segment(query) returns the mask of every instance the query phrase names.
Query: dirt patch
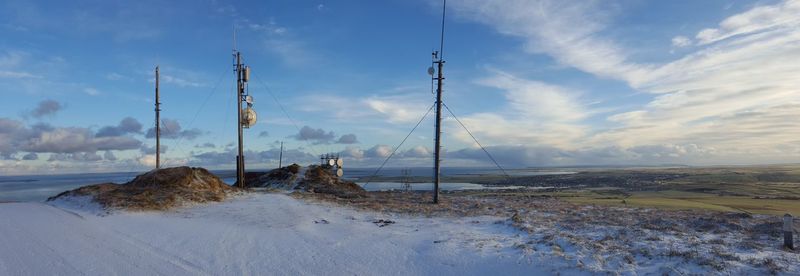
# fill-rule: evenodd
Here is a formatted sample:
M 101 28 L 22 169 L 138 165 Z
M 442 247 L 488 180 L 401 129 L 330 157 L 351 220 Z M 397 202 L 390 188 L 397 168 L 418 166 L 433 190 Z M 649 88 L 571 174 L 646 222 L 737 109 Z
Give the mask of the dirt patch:
M 217 202 L 224 200 L 228 195 L 236 189 L 226 184 L 219 178 L 203 168 L 187 167 L 178 167 L 154 170 L 138 176 L 131 181 L 124 184 L 105 183 L 86 186 L 59 194 L 48 199 L 48 201 L 58 200 L 63 197 L 80 196 L 92 196 L 94 201 L 107 209 L 144 210 L 165 210 L 185 204 L 190 203 Z

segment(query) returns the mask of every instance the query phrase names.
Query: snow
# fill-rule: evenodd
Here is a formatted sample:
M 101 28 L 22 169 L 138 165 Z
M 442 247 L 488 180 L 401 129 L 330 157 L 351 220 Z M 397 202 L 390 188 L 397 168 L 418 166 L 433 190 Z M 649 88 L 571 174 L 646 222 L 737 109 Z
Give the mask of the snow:
M 251 193 L 225 202 L 191 207 L 169 212 L 104 212 L 86 198 L 58 202 L 52 205 L 40 203 L 0 203 L 0 275 L 226 275 L 259 274 L 282 275 L 385 275 L 429 275 L 544 274 L 555 273 L 558 266 L 538 262 L 524 256 L 516 246 L 524 241 L 524 234 L 498 217 L 424 218 L 366 212 L 322 204 L 313 204 L 282 194 Z M 380 219 L 395 221 L 381 228 L 373 222 Z
M 461 217 L 425 217 L 355 210 L 330 203 L 297 199 L 285 193 L 246 193 L 221 203 L 199 204 L 167 212 L 105 211 L 87 197 L 75 197 L 49 203 L 0 203 L 0 275 L 252 275 L 471 275 L 614 274 L 632 275 L 645 274 L 757 274 L 772 273 L 795 275 L 800 271 L 800 254 L 781 251 L 773 237 L 751 240 L 744 232 L 692 231 L 688 222 L 675 230 L 640 227 L 635 224 L 599 223 L 597 212 L 624 217 L 629 210 L 598 209 L 590 205 L 571 210 L 582 220 L 539 206 L 540 209 L 516 209 L 521 215 L 517 222 L 507 217 L 487 216 Z M 640 220 L 649 212 L 656 217 L 660 211 L 637 210 Z M 665 223 L 676 219 L 665 216 Z M 743 219 L 743 227 L 752 227 Z

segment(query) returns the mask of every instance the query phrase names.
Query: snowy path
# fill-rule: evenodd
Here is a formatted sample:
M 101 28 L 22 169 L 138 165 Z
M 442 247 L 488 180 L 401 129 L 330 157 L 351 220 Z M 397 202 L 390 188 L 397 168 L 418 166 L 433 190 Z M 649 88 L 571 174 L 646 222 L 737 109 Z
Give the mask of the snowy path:
M 411 218 L 378 214 L 322 205 L 309 204 L 281 194 L 250 194 L 224 203 L 201 206 L 164 213 L 118 213 L 106 216 L 98 216 L 82 211 L 67 210 L 40 203 L 0 203 L 0 275 L 254 275 L 449 275 L 546 274 L 556 272 L 529 261 L 513 246 L 524 241 L 517 231 L 504 224 L 494 224 L 501 218 L 491 217 L 465 218 Z M 377 219 L 390 219 L 397 222 L 381 228 L 372 222 Z

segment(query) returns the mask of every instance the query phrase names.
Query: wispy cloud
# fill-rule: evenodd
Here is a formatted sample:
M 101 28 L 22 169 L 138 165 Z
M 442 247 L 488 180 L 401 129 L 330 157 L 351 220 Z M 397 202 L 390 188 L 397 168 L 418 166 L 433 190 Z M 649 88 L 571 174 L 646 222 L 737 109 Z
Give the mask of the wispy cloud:
M 0 78 L 25 79 L 23 78 L 42 78 L 42 76 L 32 74 L 27 72 L 21 71 L 6 71 L 2 70 L 4 71 L 0 71 Z
M 722 21 L 717 28 L 706 28 L 697 33 L 695 37 L 699 44 L 708 44 L 720 41 L 737 36 L 777 30 L 791 28 L 800 24 L 800 20 L 797 16 L 800 12 L 800 2 L 791 0 L 774 5 L 759 6 L 742 13 L 731 16 Z
M 373 95 L 355 98 L 338 96 L 334 96 L 329 94 L 315 94 L 300 98 L 301 105 L 298 106 L 302 111 L 321 113 L 341 121 L 364 120 L 377 120 L 394 124 L 405 124 L 417 122 L 425 112 L 432 104 L 432 99 L 429 103 L 422 100 L 424 99 L 412 94 L 393 95 Z
M 26 52 L 18 51 L 5 51 L 5 53 L 0 53 L 0 78 L 18 79 L 33 78 L 42 78 L 42 76 L 23 70 L 22 65 L 24 61 L 28 58 L 28 54 Z
M 181 87 L 205 87 L 209 85 L 205 80 L 209 79 L 209 77 L 203 73 L 197 71 L 189 70 L 172 66 L 160 66 L 160 82 L 163 84 L 169 84 Z M 147 82 L 154 83 L 153 70 L 141 70 L 140 74 L 147 77 Z M 125 75 L 109 75 L 106 77 L 114 77 L 123 80 L 127 78 Z
M 613 12 L 608 12 L 600 2 L 564 3 L 557 1 L 506 1 L 502 2 L 464 1 L 453 4 L 460 16 L 492 26 L 501 33 L 525 39 L 525 50 L 532 54 L 546 54 L 563 64 L 600 77 L 622 80 L 634 89 L 655 94 L 650 102 L 634 110 L 610 116 L 609 121 L 619 124 L 616 128 L 598 131 L 584 140 L 583 144 L 595 147 L 617 145 L 627 148 L 640 146 L 689 143 L 715 148 L 716 155 L 757 149 L 765 152 L 785 144 L 793 144 L 796 140 L 780 130 L 795 133 L 784 127 L 800 127 L 782 120 L 800 100 L 797 90 L 800 84 L 796 76 L 800 75 L 800 64 L 786 61 L 800 59 L 800 21 L 797 16 L 800 11 L 800 1 L 791 0 L 772 5 L 762 5 L 724 19 L 719 26 L 698 31 L 693 41 L 683 36 L 668 42 L 677 46 L 695 43 L 700 46 L 681 58 L 660 64 L 635 62 L 628 54 L 632 51 L 602 34 L 613 20 Z M 556 117 L 570 118 L 571 114 L 561 114 Z
M 688 38 L 684 36 L 676 36 L 670 41 L 672 42 L 672 46 L 679 48 L 687 47 L 688 46 L 692 45 L 692 41 Z
M 283 63 L 292 67 L 297 67 L 307 65 L 320 58 L 310 50 L 305 41 L 302 39 L 288 27 L 278 24 L 275 18 L 269 18 L 267 22 L 263 23 L 257 23 L 247 19 L 241 19 L 238 24 L 250 31 L 254 32 L 261 37 L 265 51 L 280 58 Z
M 535 144 L 564 147 L 569 148 L 574 147 L 578 140 L 585 137 L 588 129 L 581 121 L 591 114 L 581 102 L 578 92 L 567 88 L 544 83 L 538 81 L 523 79 L 503 71 L 495 71 L 492 76 L 478 80 L 479 84 L 496 88 L 503 91 L 507 106 L 499 108 L 500 111 L 471 114 L 462 117 L 462 122 L 487 144 L 512 144 L 516 145 Z M 455 121 L 448 121 L 448 129 L 459 139 L 469 144 L 473 144 L 472 138 Z

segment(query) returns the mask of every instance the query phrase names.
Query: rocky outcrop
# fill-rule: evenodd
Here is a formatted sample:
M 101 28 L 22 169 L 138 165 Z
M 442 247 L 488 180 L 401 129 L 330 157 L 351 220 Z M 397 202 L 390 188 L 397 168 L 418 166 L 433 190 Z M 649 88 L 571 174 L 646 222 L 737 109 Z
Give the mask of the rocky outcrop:
M 218 202 L 223 200 L 236 189 L 226 184 L 216 176 L 203 168 L 188 167 L 187 166 L 153 170 L 138 176 L 131 181 L 124 184 L 106 183 L 86 186 L 59 194 L 47 200 L 54 201 L 68 197 L 83 196 L 91 196 L 95 202 L 107 209 L 148 210 L 165 210 L 185 204 L 191 203 Z
M 317 193 L 331 194 L 343 198 L 351 198 L 362 197 L 366 195 L 366 191 L 354 182 L 343 180 L 334 174 L 330 167 L 313 165 L 304 169 L 295 163 L 289 166 L 280 168 L 264 173 L 249 173 L 246 176 L 246 183 L 249 188 L 266 188 L 286 190 L 296 190 Z
M 295 188 L 301 171 L 301 166 L 297 164 L 293 164 L 288 166 L 275 169 L 265 173 L 263 172 L 250 172 L 245 175 L 245 183 L 248 188 L 267 188 L 276 189 L 291 190 Z
M 332 172 L 330 168 L 321 166 L 311 165 L 313 166 L 308 167 L 302 180 L 300 180 L 296 189 L 317 193 L 331 194 L 343 198 L 350 198 L 363 197 L 366 195 L 366 191 L 360 186 L 354 182 L 342 180 Z

